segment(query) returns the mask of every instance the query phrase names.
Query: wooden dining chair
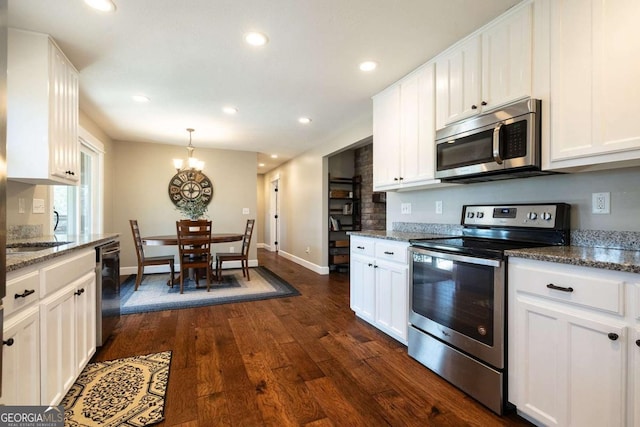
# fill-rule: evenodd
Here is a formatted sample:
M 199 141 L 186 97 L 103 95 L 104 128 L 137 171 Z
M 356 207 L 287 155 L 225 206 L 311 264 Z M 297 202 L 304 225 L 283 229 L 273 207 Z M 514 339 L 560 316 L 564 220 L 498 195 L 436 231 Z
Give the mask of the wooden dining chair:
M 223 261 L 241 261 L 241 265 L 243 273 L 243 277 L 247 277 L 247 281 L 250 281 L 248 262 L 249 248 L 255 222 L 254 218 L 247 221 L 242 243 L 241 252 L 219 253 L 215 254 L 215 262 L 216 276 L 219 283 L 222 279 L 221 270 Z
M 149 257 L 145 256 L 141 235 L 137 220 L 130 220 L 130 225 L 133 236 L 138 262 L 136 281 L 134 291 L 136 291 L 141 283 L 143 276 L 145 266 L 160 265 L 169 265 L 171 275 L 166 285 L 173 286 L 174 274 L 174 255 L 164 255 Z
M 211 279 L 210 274 L 212 259 L 210 250 L 211 240 L 211 226 L 212 222 L 208 220 L 181 220 L 176 222 L 177 236 L 180 264 L 180 292 L 182 295 L 184 288 L 184 284 L 185 270 L 190 268 L 194 269 L 194 275 L 197 287 L 199 283 L 199 269 L 203 269 L 206 271 L 207 289 L 209 292 Z

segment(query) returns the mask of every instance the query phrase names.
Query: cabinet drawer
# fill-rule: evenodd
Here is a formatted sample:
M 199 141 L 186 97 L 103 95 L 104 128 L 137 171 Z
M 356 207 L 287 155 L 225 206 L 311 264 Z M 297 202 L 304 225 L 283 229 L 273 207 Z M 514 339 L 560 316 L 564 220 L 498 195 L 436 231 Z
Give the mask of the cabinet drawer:
M 394 242 L 390 241 L 378 240 L 375 246 L 375 257 L 378 259 L 385 260 L 407 264 L 407 252 L 408 244 L 404 243 Z
M 5 317 L 18 310 L 29 305 L 33 302 L 38 300 L 40 296 L 40 278 L 39 271 L 35 271 L 30 273 L 13 278 L 7 281 L 6 294 L 4 301 L 4 309 Z
M 375 241 L 369 238 L 357 237 L 352 236 L 351 238 L 350 249 L 352 254 L 359 254 L 369 256 L 374 256 L 374 251 Z
M 510 286 L 515 286 L 518 292 L 524 292 L 554 300 L 591 308 L 624 316 L 624 292 L 625 282 L 624 278 L 614 273 L 597 269 L 542 262 L 529 262 L 523 263 L 510 261 L 511 265 L 509 280 Z
M 42 297 L 50 294 L 60 289 L 90 271 L 95 269 L 96 260 L 94 250 L 90 250 L 66 257 L 57 262 L 42 269 Z

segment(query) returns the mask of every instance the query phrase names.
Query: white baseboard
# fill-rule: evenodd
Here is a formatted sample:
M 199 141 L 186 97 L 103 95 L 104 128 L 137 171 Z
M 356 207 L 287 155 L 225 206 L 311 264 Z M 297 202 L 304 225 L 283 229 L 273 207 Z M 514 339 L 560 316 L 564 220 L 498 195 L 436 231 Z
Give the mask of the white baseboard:
M 169 273 L 170 269 L 168 265 L 160 265 L 158 266 L 149 266 L 145 267 L 144 274 Z M 120 275 L 126 275 L 137 274 L 137 266 L 130 266 L 122 267 L 121 265 L 120 271 Z M 241 268 L 241 264 L 240 261 L 227 261 L 223 263 L 223 270 L 234 268 Z M 254 267 L 258 266 L 258 259 L 254 259 L 248 261 L 249 267 Z M 175 267 L 176 272 L 179 271 L 179 264 L 176 264 Z
M 257 249 L 265 249 L 269 246 L 265 243 L 257 243 L 256 246 Z
M 325 275 L 329 274 L 329 268 L 320 266 L 298 257 L 281 250 L 277 252 L 282 257 L 292 261 L 308 269 L 313 271 L 318 274 Z

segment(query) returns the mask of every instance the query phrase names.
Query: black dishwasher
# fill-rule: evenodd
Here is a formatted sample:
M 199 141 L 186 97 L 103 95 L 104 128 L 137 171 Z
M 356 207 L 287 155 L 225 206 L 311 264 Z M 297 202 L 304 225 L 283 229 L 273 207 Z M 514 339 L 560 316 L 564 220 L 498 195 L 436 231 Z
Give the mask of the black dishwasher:
M 103 346 L 116 326 L 120 318 L 120 248 L 119 241 L 111 241 L 102 245 L 96 247 L 96 300 L 97 304 L 96 321 L 96 346 Z

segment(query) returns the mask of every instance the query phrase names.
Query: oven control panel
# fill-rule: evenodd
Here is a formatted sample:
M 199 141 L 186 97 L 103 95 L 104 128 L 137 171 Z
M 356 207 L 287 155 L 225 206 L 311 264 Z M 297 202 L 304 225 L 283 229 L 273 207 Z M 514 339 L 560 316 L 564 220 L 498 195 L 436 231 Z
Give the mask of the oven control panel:
M 549 229 L 553 229 L 563 224 L 565 220 L 564 217 L 566 209 L 564 204 L 523 204 L 521 205 L 467 205 L 463 206 L 462 220 L 460 224 L 465 225 L 495 227 L 529 227 Z

